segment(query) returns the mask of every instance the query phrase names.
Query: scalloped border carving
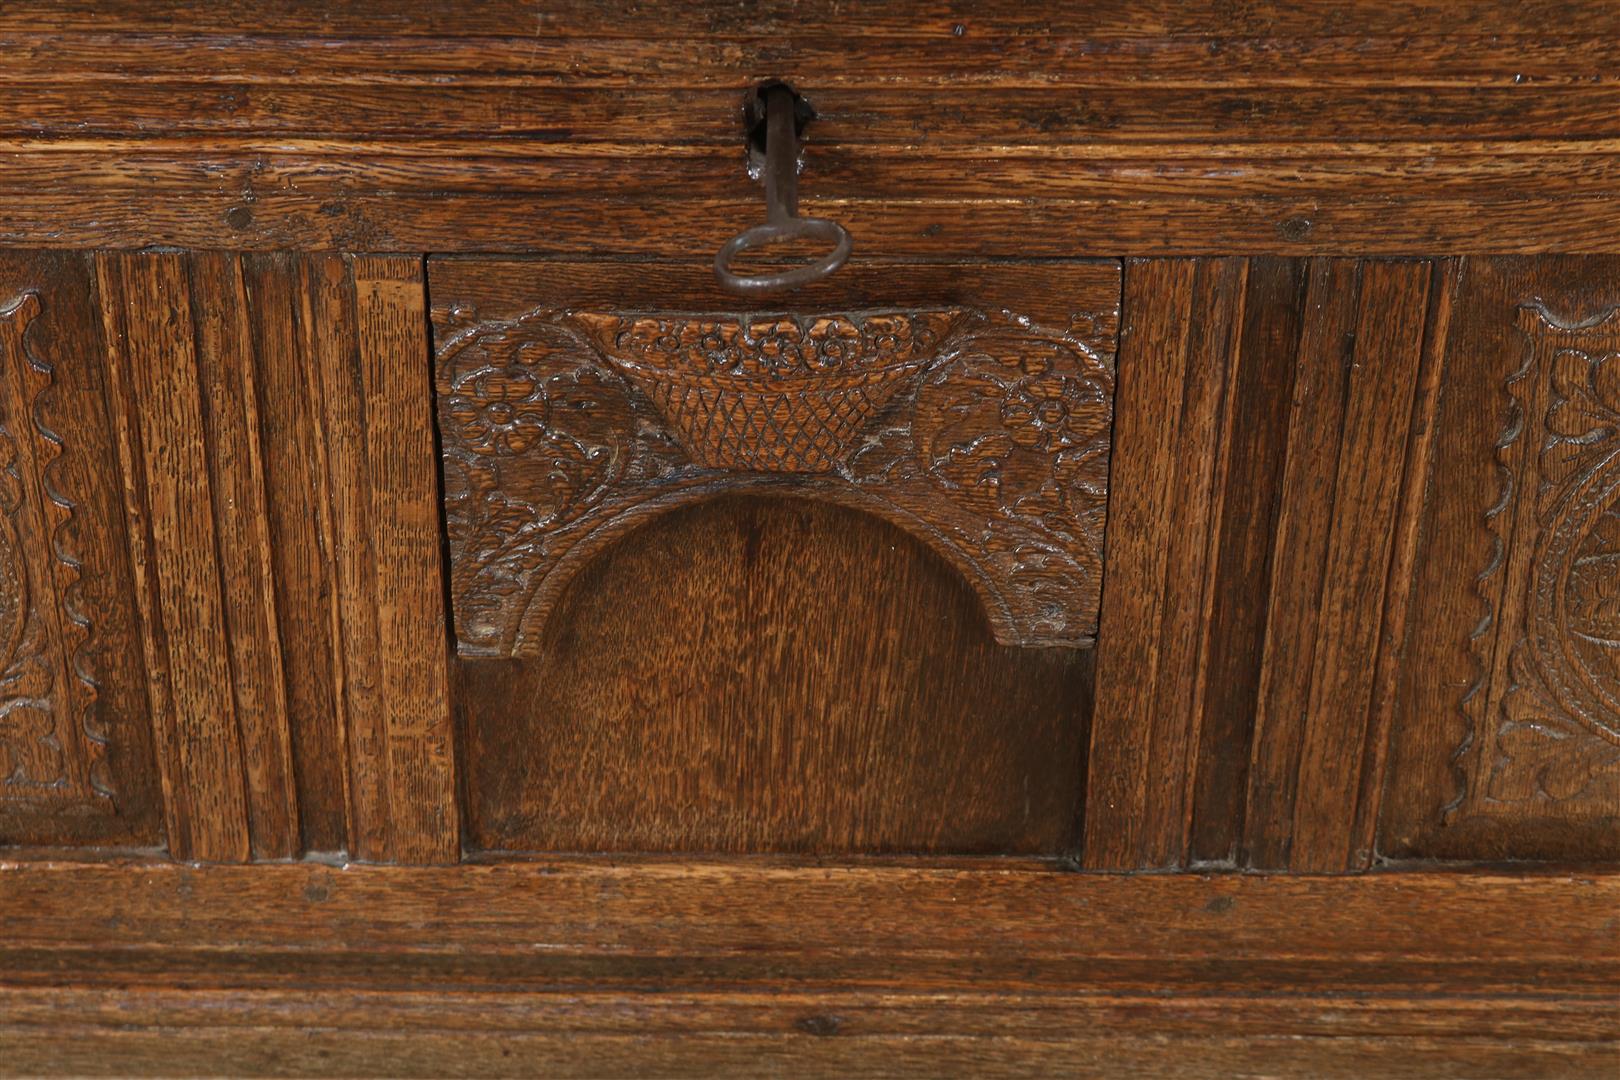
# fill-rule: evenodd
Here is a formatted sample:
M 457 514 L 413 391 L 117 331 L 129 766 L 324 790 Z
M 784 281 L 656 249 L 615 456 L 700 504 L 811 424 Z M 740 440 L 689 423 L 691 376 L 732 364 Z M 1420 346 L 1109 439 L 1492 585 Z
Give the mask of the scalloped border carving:
M 467 656 L 522 656 L 533 652 L 550 609 L 573 572 L 606 546 L 655 514 L 731 491 L 762 489 L 831 500 L 878 516 L 917 536 L 954 566 L 977 592 L 998 642 L 1026 646 L 1084 646 L 1094 640 L 1100 589 L 1114 387 L 1113 353 L 1101 351 L 1086 330 L 1094 320 L 1079 312 L 1064 331 L 1043 328 L 1011 312 L 953 311 L 950 334 L 929 342 L 926 354 L 885 341 L 904 366 L 857 411 L 837 417 L 844 427 L 809 453 L 778 446 L 804 437 L 806 415 L 842 401 L 822 391 L 797 360 L 773 399 L 764 393 L 758 429 L 741 432 L 757 444 L 701 444 L 670 420 L 670 402 L 653 400 L 600 331 L 612 317 L 700 324 L 697 338 L 710 331 L 717 358 L 748 324 L 794 321 L 789 345 L 806 348 L 837 335 L 825 327 L 864 327 L 876 318 L 919 313 L 836 312 L 813 316 L 590 312 L 546 308 L 503 320 L 482 321 L 464 308 L 437 352 L 436 378 L 451 556 L 451 585 L 458 649 Z M 807 361 L 856 382 L 838 354 L 824 349 Z M 704 400 L 705 408 L 732 408 L 735 402 Z M 731 393 L 709 379 L 704 394 Z
M 1581 321 L 1563 319 L 1536 302 L 1518 310 L 1517 326 L 1526 338 L 1525 362 L 1508 380 L 1509 411 L 1496 445 L 1501 491 L 1483 519 L 1493 539 L 1490 561 L 1475 582 L 1487 614 L 1471 638 L 1481 674 L 1462 699 L 1462 710 L 1471 718 L 1470 735 L 1457 750 L 1459 763 L 1474 759 L 1472 794 L 1480 808 L 1520 806 L 1525 803 L 1620 799 L 1620 307 Z
M 26 292 L 0 309 L 0 801 L 86 801 L 110 805 L 113 795 L 106 771 L 107 738 L 97 727 L 98 689 L 86 660 L 94 629 L 79 605 L 81 561 L 74 549 L 75 505 L 65 489 L 68 449 L 54 430 L 51 418 L 54 369 L 29 345 L 29 330 L 44 306 L 38 292 Z

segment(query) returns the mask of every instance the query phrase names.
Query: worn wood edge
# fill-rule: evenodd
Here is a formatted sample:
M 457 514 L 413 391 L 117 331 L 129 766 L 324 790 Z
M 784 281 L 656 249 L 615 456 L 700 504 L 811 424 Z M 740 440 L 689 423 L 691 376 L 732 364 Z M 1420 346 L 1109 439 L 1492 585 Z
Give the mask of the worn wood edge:
M 1262 0 L 1237 9 L 1216 0 L 1108 0 L 1032 10 L 1019 0 L 943 4 L 923 15 L 910 5 L 878 6 L 856 21 L 838 0 L 772 0 L 749 5 L 746 22 L 679 0 L 549 0 L 497 0 L 468 8 L 427 7 L 411 0 L 296 2 L 270 8 L 240 0 L 200 3 L 195 0 L 166 0 L 113 4 L 91 0 L 27 0 L 0 12 L 0 29 L 23 32 L 44 25 L 71 32 L 191 30 L 203 11 L 213 31 L 232 34 L 280 34 L 317 31 L 325 34 L 465 37 L 525 30 L 536 36 L 574 36 L 591 33 L 634 38 L 648 21 L 667 27 L 669 35 L 706 36 L 821 34 L 835 31 L 856 38 L 878 34 L 957 39 L 996 31 L 1045 36 L 1068 33 L 1122 40 L 1171 35 L 1211 35 L 1224 40 L 1239 35 L 1411 35 L 1442 22 L 1450 32 L 1549 37 L 1549 4 L 1486 0 L 1460 5 L 1445 0 L 1405 0 L 1377 4 L 1349 3 L 1325 10 L 1313 5 Z M 1553 5 L 1563 34 L 1600 34 L 1615 27 L 1613 8 L 1587 0 Z
M 1610 193 L 1540 188 L 1510 195 L 1428 193 L 1420 176 L 1403 195 L 1369 194 L 1353 173 L 1329 189 L 1261 196 L 1193 180 L 1181 194 L 1143 193 L 1122 184 L 1114 195 L 1039 199 L 1020 197 L 903 198 L 846 199 L 821 197 L 811 185 L 802 204 L 803 213 L 832 217 L 851 229 L 860 252 L 946 257 L 967 250 L 989 257 L 1182 256 L 1234 253 L 1250 255 L 1429 256 L 1480 254 L 1603 254 L 1620 252 L 1620 201 Z M 282 188 L 248 197 L 214 184 L 122 191 L 52 185 L 0 199 L 0 245 L 44 249 L 216 248 L 241 251 L 503 253 L 681 256 L 710 251 L 759 216 L 758 192 L 739 182 L 732 198 L 622 200 L 601 187 L 533 195 L 456 191 L 393 191 L 366 186 L 314 192 Z
M 1058 1075 L 1074 1077 L 1300 1077 L 1323 1078 L 1517 1077 L 1610 1078 L 1614 1045 L 1527 1038 L 1420 1036 L 1181 1035 L 1173 1022 L 1150 1027 L 1153 1013 L 1129 1033 L 1085 1031 L 1091 1014 L 1051 1009 L 1046 1014 L 1067 1032 L 1039 1039 L 951 1033 L 954 1014 L 942 1011 L 936 1030 L 920 1034 L 823 1037 L 818 1025 L 843 1019 L 835 999 L 789 1030 L 764 1033 L 725 1031 L 649 1035 L 638 1031 L 605 1034 L 543 1029 L 543 1016 L 532 1030 L 517 1033 L 331 1028 L 321 1025 L 297 1032 L 221 1027 L 118 1027 L 0 1031 L 0 1048 L 8 1057 L 0 1075 L 151 1076 L 195 1075 L 443 1077 L 447 1076 L 532 1077 L 758 1077 L 761 1073 L 854 1078 L 959 1075 L 958 1069 L 979 1077 Z
M 402 994 L 300 996 L 302 1009 L 290 1013 L 279 997 L 207 991 L 17 994 L 0 990 L 0 1075 L 527 1076 L 759 1076 L 761 1071 L 850 1077 L 937 1076 L 964 1070 L 975 1076 L 1186 1077 L 1269 1076 L 1354 1077 L 1501 1076 L 1607 1077 L 1615 1050 L 1603 1007 L 1580 1001 L 1538 1002 L 1531 1006 L 1451 999 L 1396 1002 L 1387 1008 L 1330 997 L 1292 999 L 1262 1011 L 1251 998 L 1019 997 L 988 995 L 734 995 L 434 995 L 425 1003 Z
M 0 909 L 8 913 L 0 961 L 0 1074 L 511 1075 L 758 1075 L 761 1069 L 848 1075 L 1021 1075 L 1061 1068 L 1066 1075 L 1607 1076 L 1620 1049 L 1620 875 L 1381 873 L 1354 876 L 1077 874 L 1014 859 L 829 866 L 777 858 L 712 861 L 576 858 L 454 868 L 295 864 L 196 867 L 164 863 L 0 862 Z
M 6 946 L 83 944 L 276 949 L 329 943 L 347 949 L 645 950 L 653 954 L 760 950 L 1003 955 L 1030 948 L 1061 957 L 1153 954 L 1245 962 L 1286 957 L 1564 963 L 1620 969 L 1620 873 L 1387 872 L 1356 875 L 1135 875 L 1080 873 L 1028 859 L 860 860 L 846 864 L 784 857 L 743 857 L 690 861 L 672 858 L 557 856 L 522 861 L 444 867 L 301 863 L 204 865 L 138 860 L 91 862 L 0 860 L 0 910 L 7 912 Z
M 438 458 L 434 437 L 431 374 L 426 359 L 428 326 L 424 259 L 405 256 L 350 256 L 348 262 L 355 292 L 356 338 L 359 350 L 358 394 L 364 422 L 364 481 L 357 496 L 369 502 L 379 664 L 374 676 L 384 687 L 383 709 L 392 847 L 381 855 L 397 861 L 451 863 L 461 851 L 453 746 L 447 622 L 442 585 Z
M 0 28 L 0 46 L 17 61 L 0 79 L 50 83 L 184 81 L 235 84 L 389 85 L 638 86 L 742 88 L 764 77 L 812 80 L 820 85 L 882 89 L 941 86 L 1045 89 L 1112 86 L 1383 87 L 1503 86 L 1535 89 L 1598 82 L 1620 53 L 1610 35 L 1566 28 L 1489 26 L 1449 33 L 1349 27 L 1324 34 L 1318 28 L 1233 28 L 1230 15 L 1207 28 L 1217 40 L 1156 28 L 1006 25 L 930 27 L 919 20 L 867 29 L 839 19 L 836 25 L 806 25 L 800 17 L 778 26 L 740 20 L 700 28 L 676 50 L 660 48 L 635 31 L 647 18 L 538 28 L 482 26 L 472 34 L 410 34 L 411 26 L 274 26 L 277 13 L 266 11 L 259 26 L 73 27 L 65 21 Z M 1291 63 L 1278 66 L 1275 56 L 1286 51 Z
M 1161 3 L 870 9 L 855 19 L 839 3 L 754 5 L 735 10 L 688 4 L 505 3 L 438 10 L 429 5 L 90 4 L 14 3 L 0 15 L 8 106 L 0 111 L 0 242 L 66 248 L 165 245 L 273 250 L 521 250 L 678 251 L 715 244 L 758 213 L 758 189 L 744 178 L 738 115 L 742 92 L 766 77 L 793 80 L 817 103 L 804 189 L 816 213 L 849 216 L 861 250 L 949 251 L 1001 242 L 996 254 L 1115 253 L 1365 254 L 1617 250 L 1616 11 L 1601 2 L 1439 4 Z

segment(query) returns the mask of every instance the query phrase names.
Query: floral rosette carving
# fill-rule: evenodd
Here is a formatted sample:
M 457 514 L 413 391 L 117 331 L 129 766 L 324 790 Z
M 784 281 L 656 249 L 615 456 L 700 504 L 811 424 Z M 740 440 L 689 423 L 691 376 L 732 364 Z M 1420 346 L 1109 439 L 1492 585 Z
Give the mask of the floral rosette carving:
M 1542 499 L 1545 524 L 1534 584 L 1534 647 L 1553 691 L 1599 731 L 1620 744 L 1620 352 L 1593 353 L 1563 348 L 1554 355 L 1551 376 L 1554 402 L 1547 415 L 1548 438 L 1541 451 Z
M 22 482 L 18 472 L 18 450 L 10 432 L 0 425 L 0 787 L 27 788 L 57 783 L 64 771 L 59 752 L 53 750 L 56 721 L 48 707 L 52 686 L 51 670 L 42 662 L 37 620 L 32 615 L 27 579 L 14 516 L 23 508 Z

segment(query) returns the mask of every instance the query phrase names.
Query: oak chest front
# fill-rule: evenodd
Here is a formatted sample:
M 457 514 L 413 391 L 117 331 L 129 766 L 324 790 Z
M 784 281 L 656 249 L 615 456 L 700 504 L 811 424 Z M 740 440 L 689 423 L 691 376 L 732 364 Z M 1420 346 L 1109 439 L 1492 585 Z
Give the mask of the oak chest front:
M 690 5 L 299 3 L 273 13 L 181 3 L 29 3 L 0 12 L 11 70 L 0 96 L 0 1072 L 678 1075 L 980 1073 L 1603 1075 L 1620 1040 L 1620 352 L 1620 219 L 1614 212 L 1616 14 L 1600 3 L 946 5 Z

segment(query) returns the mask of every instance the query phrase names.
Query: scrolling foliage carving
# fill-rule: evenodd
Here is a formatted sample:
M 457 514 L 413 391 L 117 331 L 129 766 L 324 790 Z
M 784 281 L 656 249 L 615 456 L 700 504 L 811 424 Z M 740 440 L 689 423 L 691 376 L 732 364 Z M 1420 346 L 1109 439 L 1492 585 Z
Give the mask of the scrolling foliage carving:
M 785 314 L 535 310 L 511 319 L 483 321 L 462 307 L 438 347 L 437 381 L 458 646 L 464 655 L 524 655 L 533 647 L 550 606 L 572 569 L 649 514 L 737 487 L 764 487 L 839 501 L 878 514 L 923 538 L 973 583 L 999 641 L 1022 645 L 1084 645 L 1094 636 L 1100 586 L 1114 380 L 1112 342 L 1101 342 L 1082 313 L 1063 330 L 1038 326 L 1012 313 L 953 308 Z
M 1518 325 L 1528 339 L 1525 364 L 1509 379 L 1510 411 L 1497 445 L 1503 485 L 1500 499 L 1487 513 L 1487 523 L 1498 541 L 1493 567 L 1481 576 L 1481 589 L 1502 589 L 1498 620 L 1476 637 L 1485 674 L 1464 705 L 1482 710 L 1484 739 L 1477 795 L 1485 805 L 1580 799 L 1620 799 L 1620 308 L 1585 323 L 1562 320 L 1537 304 L 1520 310 Z
M 97 688 L 85 660 L 93 629 L 79 604 L 81 560 L 75 549 L 75 503 L 68 497 L 67 450 L 52 423 L 54 369 L 29 346 L 28 328 L 41 310 L 40 296 L 30 291 L 0 309 L 0 800 L 111 800 L 105 769 L 106 739 L 96 726 Z

